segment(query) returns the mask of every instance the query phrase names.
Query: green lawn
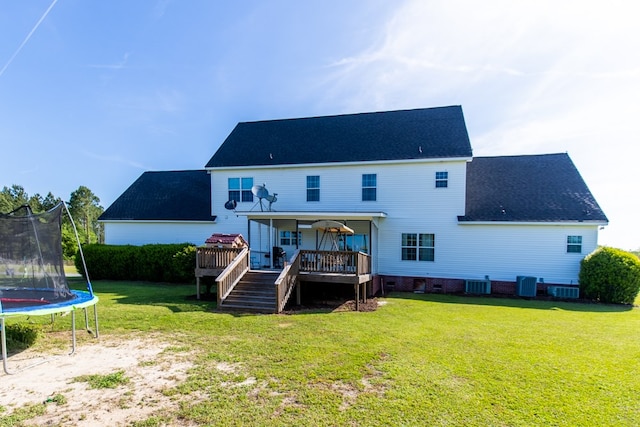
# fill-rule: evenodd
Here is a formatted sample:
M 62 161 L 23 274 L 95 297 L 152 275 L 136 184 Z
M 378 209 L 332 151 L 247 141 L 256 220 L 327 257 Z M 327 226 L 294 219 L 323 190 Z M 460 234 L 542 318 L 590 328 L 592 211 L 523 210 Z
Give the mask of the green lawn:
M 290 315 L 239 315 L 212 312 L 216 304 L 185 298 L 193 294 L 195 287 L 113 282 L 94 282 L 94 290 L 100 297 L 99 309 L 101 336 L 126 336 L 144 330 L 175 344 L 174 351 L 194 351 L 199 356 L 186 381 L 168 393 L 183 402 L 178 413 L 158 414 L 142 425 L 171 425 L 189 422 L 201 425 L 400 426 L 638 426 L 640 412 L 640 309 L 618 306 L 436 295 L 394 294 L 379 300 L 384 303 L 375 313 L 305 311 Z M 235 368 L 226 372 L 215 368 L 223 362 Z M 65 331 L 64 321 L 54 327 Z

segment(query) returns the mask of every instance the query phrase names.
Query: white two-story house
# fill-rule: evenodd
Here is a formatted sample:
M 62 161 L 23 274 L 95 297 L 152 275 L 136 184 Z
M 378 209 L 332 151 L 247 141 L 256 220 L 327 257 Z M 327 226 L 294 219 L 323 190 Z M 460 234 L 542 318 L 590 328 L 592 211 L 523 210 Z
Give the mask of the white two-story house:
M 204 167 L 206 171 L 147 172 L 105 211 L 101 219 L 105 226 L 106 244 L 135 244 L 191 241 L 199 245 L 212 233 L 241 233 L 249 243 L 255 268 L 275 267 L 274 246 L 282 249 L 288 256 L 298 249 L 329 249 L 361 251 L 370 255 L 374 289 L 463 291 L 465 279 L 491 279 L 494 292 L 512 293 L 517 276 L 534 276 L 542 284 L 576 285 L 581 259 L 597 247 L 598 230 L 608 221 L 567 154 L 534 155 L 474 158 L 461 106 L 239 123 Z M 333 221 L 344 225 L 345 232 L 331 233 L 315 227 L 318 221 Z M 188 199 L 193 205 L 193 218 L 189 219 L 188 209 L 171 219 L 171 210 Z M 163 180 L 179 181 L 178 175 L 186 180 L 162 192 Z M 209 192 L 200 194 L 205 173 L 210 179 Z M 191 178 L 199 182 L 197 195 L 188 187 Z

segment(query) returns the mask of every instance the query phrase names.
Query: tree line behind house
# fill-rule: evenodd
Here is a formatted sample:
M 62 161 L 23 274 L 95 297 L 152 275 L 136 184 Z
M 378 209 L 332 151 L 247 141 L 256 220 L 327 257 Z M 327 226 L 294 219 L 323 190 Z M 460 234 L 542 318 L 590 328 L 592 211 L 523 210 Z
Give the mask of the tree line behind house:
M 100 204 L 100 200 L 88 187 L 81 186 L 70 194 L 68 201 L 65 201 L 77 227 L 78 235 L 82 244 L 97 243 L 104 243 L 104 227 L 97 220 L 104 210 Z M 29 195 L 21 185 L 14 184 L 10 187 L 4 186 L 0 192 L 0 213 L 7 214 L 23 206 L 28 205 L 34 213 L 44 212 L 54 207 L 63 200 L 50 192 L 44 197 L 38 193 Z M 78 250 L 78 246 L 71 222 L 68 215 L 63 215 L 62 230 L 62 239 L 63 255 L 65 260 L 72 260 Z

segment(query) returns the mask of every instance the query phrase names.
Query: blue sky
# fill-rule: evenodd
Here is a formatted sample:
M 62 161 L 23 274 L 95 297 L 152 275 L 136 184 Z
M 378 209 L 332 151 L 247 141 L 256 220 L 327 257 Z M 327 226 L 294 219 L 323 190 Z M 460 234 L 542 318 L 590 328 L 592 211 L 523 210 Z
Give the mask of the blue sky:
M 237 122 L 462 104 L 475 156 L 568 152 L 611 222 L 600 234 L 600 243 L 627 249 L 640 249 L 640 229 L 636 218 L 640 209 L 636 176 L 639 148 L 636 126 L 640 113 L 640 27 L 636 22 L 639 7 L 629 1 L 535 1 L 383 0 L 263 1 L 164 0 L 160 1 L 0 0 L 0 140 L 2 145 L 0 186 L 23 185 L 29 194 L 51 192 L 64 199 L 81 185 L 91 188 L 106 209 L 143 171 L 201 169 Z

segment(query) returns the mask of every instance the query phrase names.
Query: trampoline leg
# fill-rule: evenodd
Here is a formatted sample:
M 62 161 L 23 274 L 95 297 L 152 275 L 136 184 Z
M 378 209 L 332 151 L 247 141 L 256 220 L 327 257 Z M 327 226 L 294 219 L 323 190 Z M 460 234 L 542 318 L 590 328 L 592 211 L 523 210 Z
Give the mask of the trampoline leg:
M 95 328 L 94 337 L 97 338 L 99 337 L 98 315 L 97 310 L 97 304 L 94 304 L 93 309 L 94 307 L 94 320 Z
M 12 373 L 8 371 L 7 362 L 7 356 L 6 341 L 5 318 L 4 317 L 0 318 L 0 330 L 2 345 L 2 356 L 4 372 L 7 374 L 11 374 Z
M 75 310 L 72 310 L 71 313 L 72 333 L 72 350 L 70 354 L 68 355 L 72 355 L 75 353 L 76 347 L 76 336 L 75 317 Z

